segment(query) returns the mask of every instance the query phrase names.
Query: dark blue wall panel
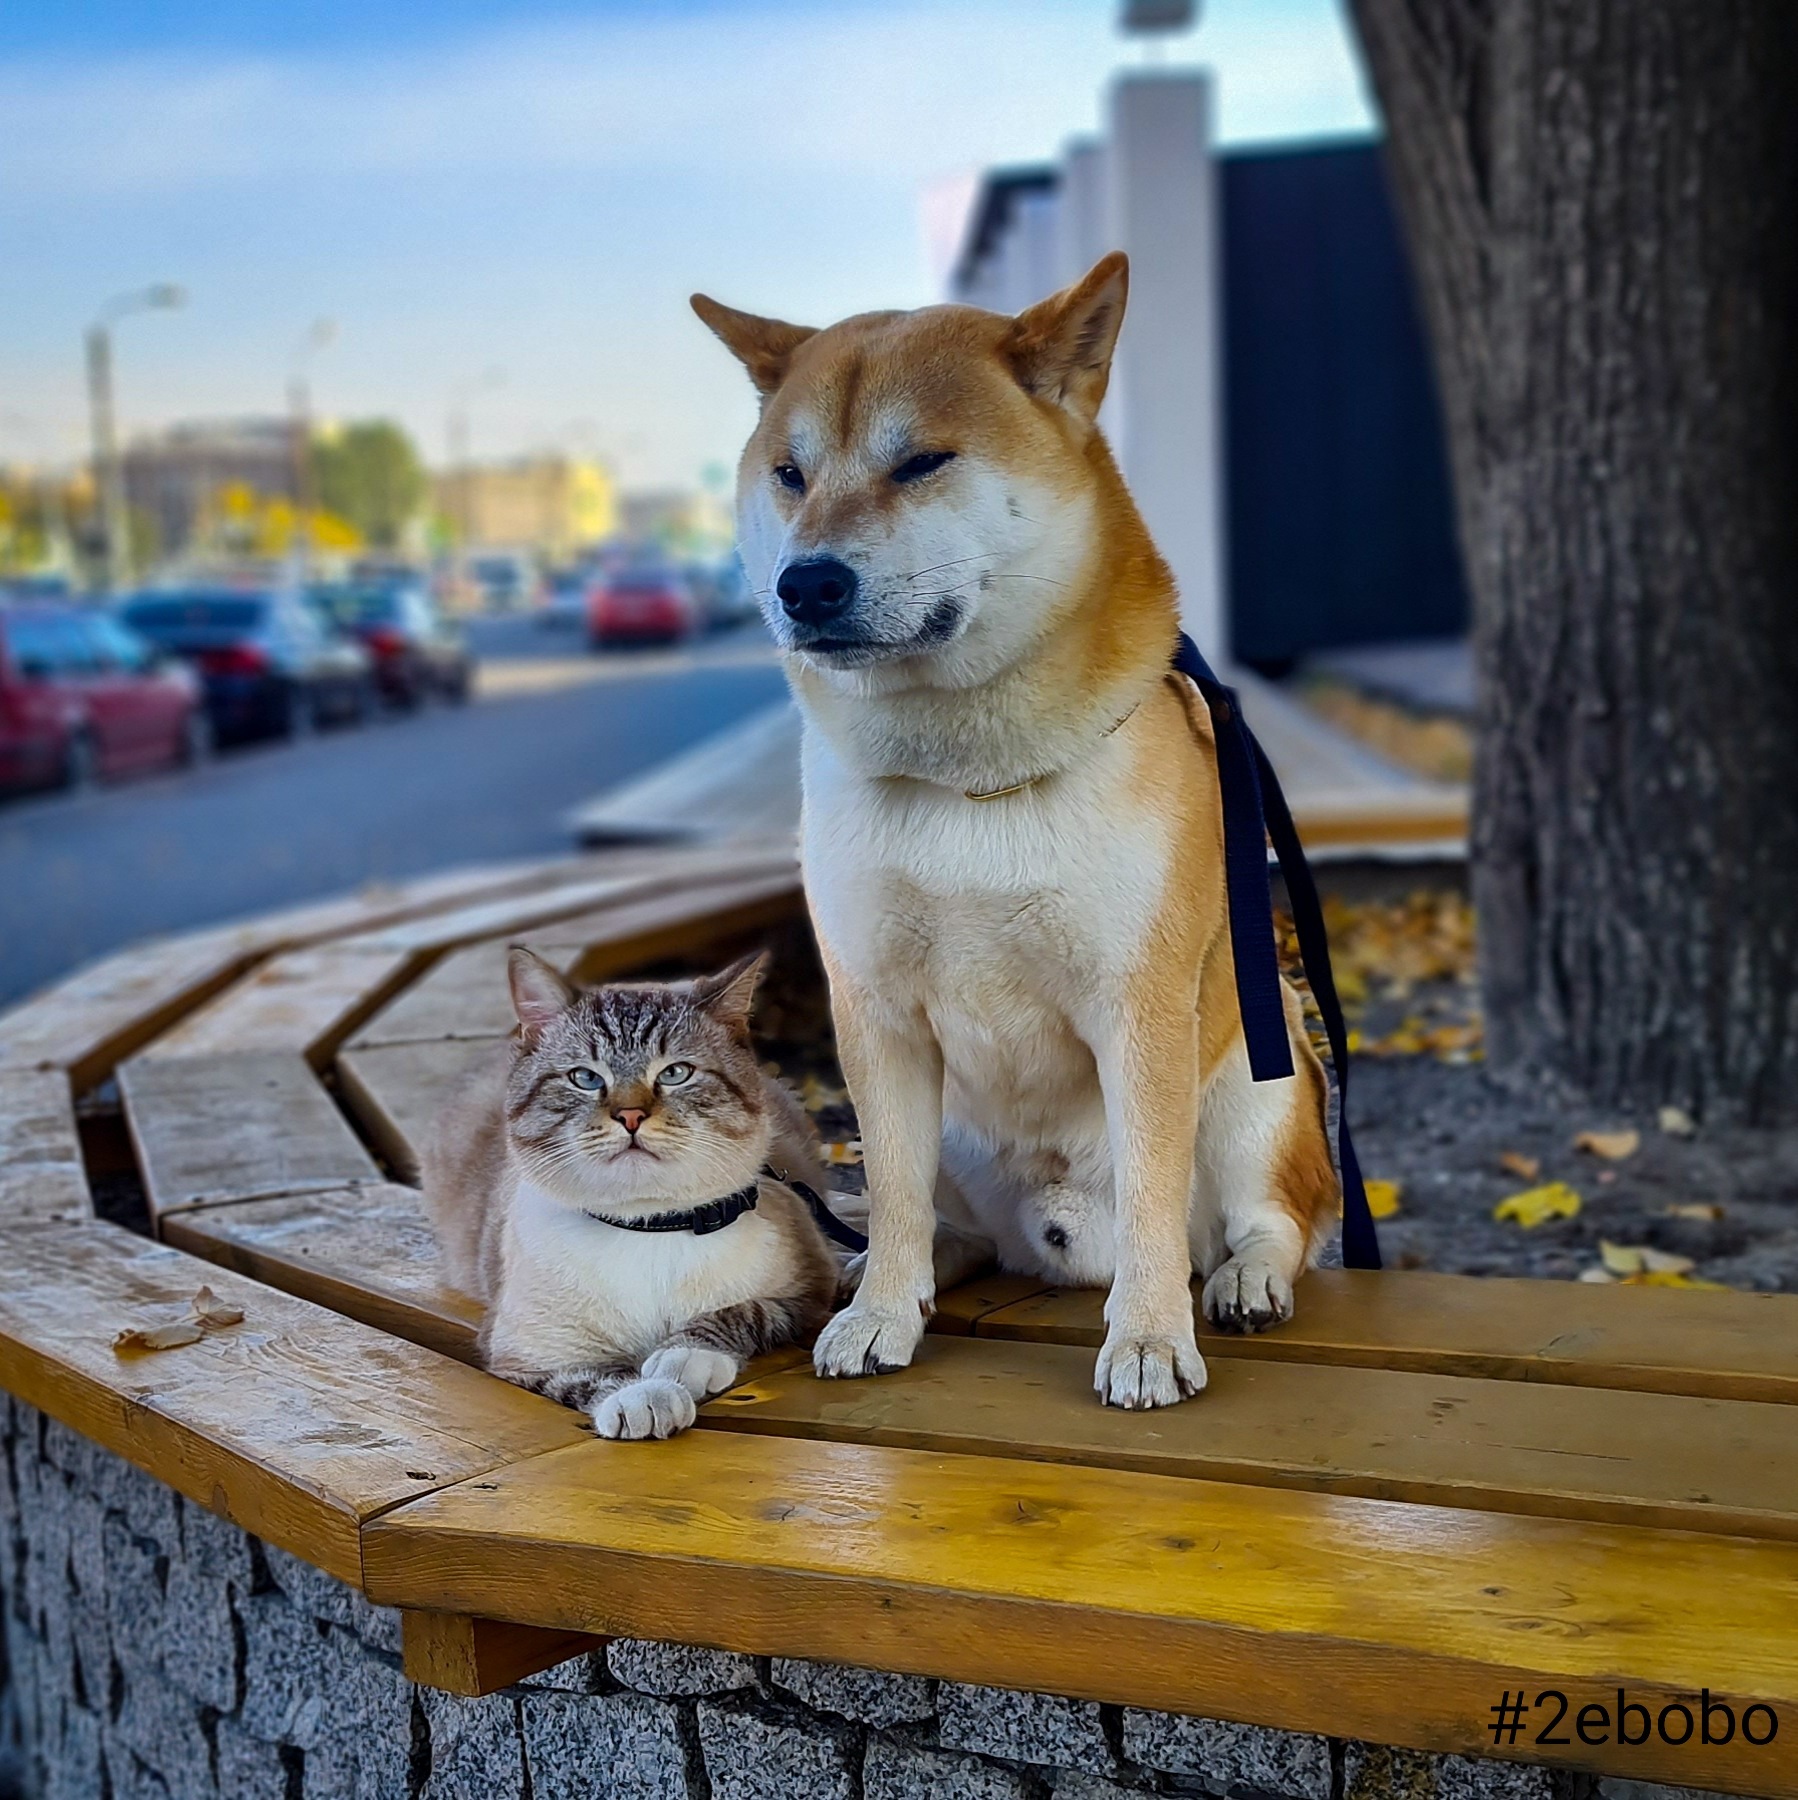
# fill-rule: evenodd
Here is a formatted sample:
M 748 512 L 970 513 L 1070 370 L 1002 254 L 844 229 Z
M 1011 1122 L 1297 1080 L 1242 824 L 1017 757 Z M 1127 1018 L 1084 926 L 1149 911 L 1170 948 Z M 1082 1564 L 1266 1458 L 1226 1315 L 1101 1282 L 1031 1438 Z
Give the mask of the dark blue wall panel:
M 1228 558 L 1233 653 L 1248 664 L 1279 667 L 1311 650 L 1369 642 L 1453 636 L 1466 628 L 1467 611 L 1437 399 L 1408 266 L 1376 145 L 1358 144 L 1226 155 L 1221 162 Z

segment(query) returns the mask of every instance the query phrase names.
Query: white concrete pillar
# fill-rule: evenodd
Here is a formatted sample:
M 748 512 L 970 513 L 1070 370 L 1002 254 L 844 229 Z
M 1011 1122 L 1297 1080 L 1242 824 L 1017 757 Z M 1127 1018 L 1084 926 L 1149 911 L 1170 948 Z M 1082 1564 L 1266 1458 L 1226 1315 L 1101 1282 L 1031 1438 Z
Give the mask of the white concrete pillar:
M 1213 663 L 1228 660 L 1223 531 L 1223 478 L 1216 168 L 1212 150 L 1212 85 L 1207 73 L 1142 71 L 1119 75 L 1112 88 L 1106 165 L 1109 236 L 1131 259 L 1130 301 L 1112 382 L 1120 400 L 1122 432 L 1113 439 L 1137 502 L 1179 585 L 1185 627 Z
M 1107 147 L 1101 140 L 1077 139 L 1065 146 L 1056 230 L 1056 287 L 1066 287 L 1084 275 L 1103 255 L 1120 246 L 1112 236 Z M 1099 415 L 1099 426 L 1114 448 L 1121 444 L 1124 431 L 1121 385 L 1113 379 Z
M 1013 311 L 1018 311 L 1050 295 L 1059 287 L 1057 259 L 1057 225 L 1060 209 L 1060 196 L 1055 190 L 1020 194 L 1011 229 Z

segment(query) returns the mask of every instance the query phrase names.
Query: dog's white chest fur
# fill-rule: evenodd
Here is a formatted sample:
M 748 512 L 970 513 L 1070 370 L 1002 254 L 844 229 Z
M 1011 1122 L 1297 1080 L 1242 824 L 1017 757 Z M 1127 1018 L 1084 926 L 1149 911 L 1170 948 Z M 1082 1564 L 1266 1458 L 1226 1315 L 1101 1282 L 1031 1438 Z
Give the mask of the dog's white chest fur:
M 805 743 L 805 854 L 808 894 L 833 952 L 877 1009 L 924 1016 L 944 1060 L 946 1110 L 952 1124 L 977 1133 L 995 1151 L 1103 1149 L 1107 1124 L 1088 1028 L 1100 995 L 1118 993 L 1140 960 L 1163 893 L 1169 851 L 1162 830 L 1141 811 L 1116 804 L 1128 757 L 1121 743 L 1109 743 L 1075 771 L 987 803 L 923 782 L 867 779 L 848 767 L 810 726 Z
M 547 1196 L 528 1181 L 521 1181 L 508 1223 L 502 1280 L 507 1299 L 500 1316 L 532 1321 L 528 1360 L 558 1366 L 621 1355 L 639 1359 L 692 1319 L 771 1291 L 781 1272 L 779 1234 L 754 1211 L 713 1234 L 632 1231 L 610 1226 Z

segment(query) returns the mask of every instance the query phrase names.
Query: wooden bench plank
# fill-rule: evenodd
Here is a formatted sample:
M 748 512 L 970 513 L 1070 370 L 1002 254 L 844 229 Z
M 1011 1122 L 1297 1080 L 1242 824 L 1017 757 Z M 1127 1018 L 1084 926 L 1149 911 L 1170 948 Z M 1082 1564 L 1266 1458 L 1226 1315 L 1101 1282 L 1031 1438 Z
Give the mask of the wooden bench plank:
M 484 1474 L 509 1461 L 580 1440 L 579 1415 L 457 1363 L 108 1224 L 15 1226 L 0 1271 L 0 1384 L 85 1436 L 244 1527 L 346 1580 L 361 1583 L 360 1528 L 385 1509 L 441 1485 Z M 179 1313 L 203 1283 L 244 1311 L 243 1324 L 210 1332 L 198 1343 L 158 1352 L 115 1352 L 114 1334 Z
M 1041 1278 L 1013 1275 L 994 1270 L 938 1295 L 929 1328 L 940 1334 L 966 1336 L 976 1333 L 980 1321 L 1048 1290 Z
M 69 1077 L 58 1070 L 0 1069 L 0 1222 L 79 1220 L 92 1216 L 92 1206 L 76 1124 Z
M 685 852 L 661 858 L 632 872 L 610 872 L 585 880 L 568 882 L 538 895 L 522 895 L 444 913 L 349 940 L 368 947 L 418 951 L 439 951 L 490 938 L 548 932 L 557 922 L 603 907 L 679 890 L 709 879 L 789 878 L 797 885 L 797 865 L 794 851 L 707 850 Z
M 1302 1278 L 1293 1322 L 1248 1338 L 1213 1331 L 1200 1320 L 1201 1345 L 1208 1356 L 1331 1363 L 1352 1367 L 1416 1370 L 1513 1380 L 1763 1401 L 1798 1402 L 1798 1296 L 1738 1292 L 1686 1291 L 1418 1272 L 1317 1270 Z M 1097 1347 L 1104 1336 L 1101 1291 L 1052 1288 L 981 1317 L 978 1335 Z
M 397 1177 L 415 1183 L 419 1178 L 419 1151 L 440 1108 L 475 1069 L 505 1052 L 505 1038 L 449 1039 L 380 1045 L 339 1054 L 336 1066 L 339 1090 L 344 1102 Z
M 589 911 L 521 934 L 531 947 L 579 980 L 597 981 L 683 950 L 698 956 L 721 937 L 785 920 L 800 905 L 797 877 L 790 871 L 749 881 L 710 882 L 654 897 Z M 449 953 L 348 1037 L 352 1048 L 449 1038 L 482 1038 L 507 1035 L 516 1023 L 505 978 L 509 940 L 493 939 Z
M 323 1067 L 353 1028 L 390 999 L 413 969 L 416 959 L 407 952 L 365 950 L 334 943 L 277 955 L 256 967 L 150 1044 L 142 1054 L 145 1058 L 186 1057 L 242 1052 L 288 1051 L 304 1056 L 315 1067 Z
M 1505 1688 L 1558 1686 L 1574 1703 L 1614 1699 L 1619 1683 L 1650 1706 L 1705 1685 L 1737 1706 L 1763 1700 L 1788 1719 L 1798 1705 L 1798 1545 L 1467 1511 L 1007 1459 L 697 1431 L 661 1445 L 588 1444 L 536 1458 L 389 1511 L 364 1532 L 365 1575 L 371 1599 L 598 1634 L 667 1638 L 750 1653 L 814 1658 L 1441 1750 L 1490 1752 L 1490 1709 Z M 1736 1743 L 1704 1752 L 1707 1786 L 1798 1797 L 1798 1734 L 1783 1732 L 1768 1750 Z M 1654 1779 L 1691 1780 L 1694 1758 L 1663 1746 L 1543 1749 L 1524 1742 L 1512 1754 Z
M 468 1363 L 475 1362 L 475 1341 L 483 1313 L 479 1302 L 447 1285 L 441 1278 L 435 1241 L 418 1190 L 390 1182 L 353 1189 L 301 1194 L 173 1213 L 162 1224 L 162 1238 L 187 1252 L 312 1301 L 335 1312 Z
M 126 1115 L 153 1214 L 159 1218 L 175 1209 L 376 1181 L 380 1172 L 301 1056 L 295 1054 L 234 1054 L 180 1059 L 136 1059 L 121 1067 L 119 1079 Z
M 1295 1363 L 1217 1359 L 1204 1395 L 1151 1417 L 1103 1407 L 1092 1392 L 1092 1356 L 1082 1349 L 971 1337 L 931 1337 L 908 1370 L 846 1387 L 795 1369 L 740 1386 L 703 1408 L 708 1427 L 967 1454 L 1005 1456 L 1461 1507 L 1798 1540 L 1798 1417 L 1779 1405 Z
M 606 1640 L 586 1633 L 546 1631 L 463 1615 L 407 1609 L 401 1618 L 404 1673 L 410 1681 L 469 1698 L 490 1694 L 569 1659 L 601 1648 Z

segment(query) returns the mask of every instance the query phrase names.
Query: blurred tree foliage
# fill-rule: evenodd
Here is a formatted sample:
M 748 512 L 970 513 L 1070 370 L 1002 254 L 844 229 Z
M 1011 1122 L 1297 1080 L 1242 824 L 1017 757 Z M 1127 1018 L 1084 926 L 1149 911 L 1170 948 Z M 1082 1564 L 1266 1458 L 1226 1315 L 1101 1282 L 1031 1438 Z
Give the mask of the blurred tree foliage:
M 350 523 L 370 545 L 392 549 L 424 500 L 428 480 L 413 443 L 401 428 L 389 421 L 373 420 L 351 424 L 329 439 L 319 439 L 312 447 L 315 490 L 320 506 Z

